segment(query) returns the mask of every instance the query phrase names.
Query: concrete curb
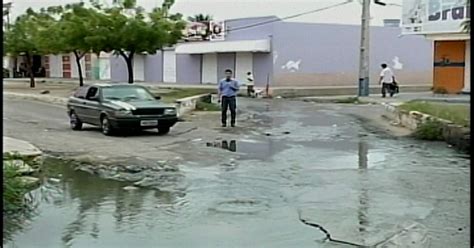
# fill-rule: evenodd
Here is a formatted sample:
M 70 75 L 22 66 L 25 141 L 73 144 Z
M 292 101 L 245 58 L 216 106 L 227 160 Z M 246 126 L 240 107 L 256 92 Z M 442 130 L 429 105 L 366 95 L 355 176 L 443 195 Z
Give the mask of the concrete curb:
M 195 110 L 197 105 L 197 102 L 201 101 L 205 101 L 208 100 L 208 102 L 211 102 L 211 94 L 210 93 L 206 94 L 202 94 L 175 100 L 178 114 L 178 117 L 180 117 Z
M 358 91 L 357 87 L 353 86 L 320 86 L 322 87 L 291 88 L 279 87 L 275 86 L 272 90 L 272 96 L 281 96 L 285 98 L 305 97 L 316 96 L 345 96 L 349 95 L 356 96 Z M 401 92 L 423 92 L 430 91 L 432 85 L 406 85 L 401 88 Z M 380 91 L 380 86 L 374 86 L 376 85 L 370 87 L 370 94 L 378 94 Z
M 470 128 L 458 125 L 450 121 L 439 118 L 426 114 L 416 111 L 408 111 L 400 109 L 399 106 L 401 103 L 396 104 L 392 103 L 393 104 L 384 104 L 386 113 L 384 116 L 393 121 L 397 124 L 407 128 L 411 130 L 411 131 L 415 131 L 419 126 L 427 121 L 432 120 L 439 121 L 442 125 L 442 134 L 443 138 L 447 143 L 456 147 L 464 151 L 468 151 L 470 147 Z

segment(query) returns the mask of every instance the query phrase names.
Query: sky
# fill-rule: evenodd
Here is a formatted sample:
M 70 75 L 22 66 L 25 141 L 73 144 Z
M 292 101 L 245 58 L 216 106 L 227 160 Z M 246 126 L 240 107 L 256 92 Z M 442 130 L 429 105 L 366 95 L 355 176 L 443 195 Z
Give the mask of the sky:
M 215 20 L 220 20 L 249 17 L 275 15 L 279 17 L 283 17 L 344 2 L 347 0 L 255 0 L 251 1 L 247 0 L 176 0 L 171 10 L 173 12 L 179 12 L 186 16 L 197 14 L 207 14 L 212 15 Z M 361 0 L 355 0 L 351 3 L 345 5 L 288 20 L 286 21 L 300 22 L 323 23 L 352 24 L 360 25 L 361 11 Z M 5 0 L 3 2 L 13 2 L 12 15 L 12 20 L 17 16 L 23 13 L 29 7 L 36 9 L 48 6 L 79 2 L 78 0 Z M 383 19 L 401 19 L 401 7 L 396 5 L 382 6 L 372 4 L 371 9 L 371 25 L 383 25 Z M 163 0 L 137 0 L 138 4 L 146 8 L 150 8 L 160 6 Z M 402 0 L 382 0 L 387 3 L 402 5 Z M 111 0 L 104 0 L 104 2 L 111 2 Z

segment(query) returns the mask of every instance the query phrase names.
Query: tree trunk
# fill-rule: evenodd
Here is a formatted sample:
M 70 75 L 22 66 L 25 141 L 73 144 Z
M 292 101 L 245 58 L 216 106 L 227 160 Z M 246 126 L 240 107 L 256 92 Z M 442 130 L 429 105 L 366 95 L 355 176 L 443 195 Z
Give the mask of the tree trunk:
M 81 88 L 84 84 L 84 80 L 82 71 L 82 67 L 80 62 L 81 58 L 85 55 L 85 52 L 81 53 L 76 50 L 74 50 L 75 60 L 76 58 L 76 62 L 78 69 L 79 77 L 79 81 Z
M 134 53 L 132 50 L 127 57 L 127 55 L 126 53 L 121 51 L 120 53 L 125 60 L 127 65 L 128 75 L 128 82 L 129 84 L 133 84 L 134 82 L 133 63 L 133 61 Z
M 30 88 L 35 88 L 35 81 L 33 67 L 33 57 L 28 53 L 25 54 L 26 60 L 26 65 L 29 72 L 30 84 Z

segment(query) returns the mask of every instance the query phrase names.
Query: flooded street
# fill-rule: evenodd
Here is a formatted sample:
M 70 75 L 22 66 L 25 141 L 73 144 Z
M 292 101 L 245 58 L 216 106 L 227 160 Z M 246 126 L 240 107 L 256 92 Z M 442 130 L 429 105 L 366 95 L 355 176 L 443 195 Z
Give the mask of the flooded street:
M 158 190 L 132 187 L 133 183 L 105 180 L 81 171 L 76 171 L 60 160 L 48 159 L 45 164 L 44 185 L 32 193 L 37 204 L 36 215 L 22 223 L 22 230 L 13 233 L 11 241 L 6 243 L 7 248 L 60 247 L 294 247 L 355 247 L 334 242 L 323 242 L 326 234 L 317 228 L 303 224 L 298 217 L 299 212 L 304 220 L 322 226 L 334 239 L 367 246 L 378 244 L 408 230 L 409 242 L 417 247 L 469 247 L 469 160 L 442 143 L 426 143 L 404 138 L 392 138 L 366 127 L 367 123 L 349 114 L 352 110 L 344 107 L 282 102 L 272 105 L 262 103 L 244 102 L 245 113 L 259 126 L 248 130 L 239 126 L 235 132 L 217 129 L 222 137 L 208 136 L 196 137 L 191 141 L 179 145 L 181 153 L 185 159 L 176 170 L 163 173 L 161 179 L 163 183 Z M 359 111 L 372 111 L 370 106 L 358 106 Z M 191 159 L 193 153 L 201 154 L 200 159 Z M 416 223 L 417 229 L 407 228 Z

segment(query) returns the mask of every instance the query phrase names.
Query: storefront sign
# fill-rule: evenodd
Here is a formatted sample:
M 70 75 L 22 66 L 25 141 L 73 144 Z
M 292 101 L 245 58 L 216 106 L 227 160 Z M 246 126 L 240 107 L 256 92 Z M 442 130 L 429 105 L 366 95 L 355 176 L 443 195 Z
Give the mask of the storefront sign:
M 184 40 L 188 42 L 191 41 L 204 41 L 209 40 L 209 22 L 189 22 L 186 26 L 183 36 L 184 36 Z
M 470 19 L 470 7 L 467 3 L 467 0 L 403 0 L 402 33 L 405 34 L 426 34 L 449 33 L 458 33 L 462 32 L 462 24 L 465 20 Z
M 210 24 L 210 28 L 211 34 L 210 39 L 211 41 L 218 40 L 224 40 L 225 38 L 225 23 L 222 21 L 211 21 Z
M 223 21 L 205 21 L 201 22 L 189 22 L 186 27 L 184 31 L 184 40 L 188 42 L 193 41 L 207 41 L 224 40 L 225 36 L 225 25 Z

